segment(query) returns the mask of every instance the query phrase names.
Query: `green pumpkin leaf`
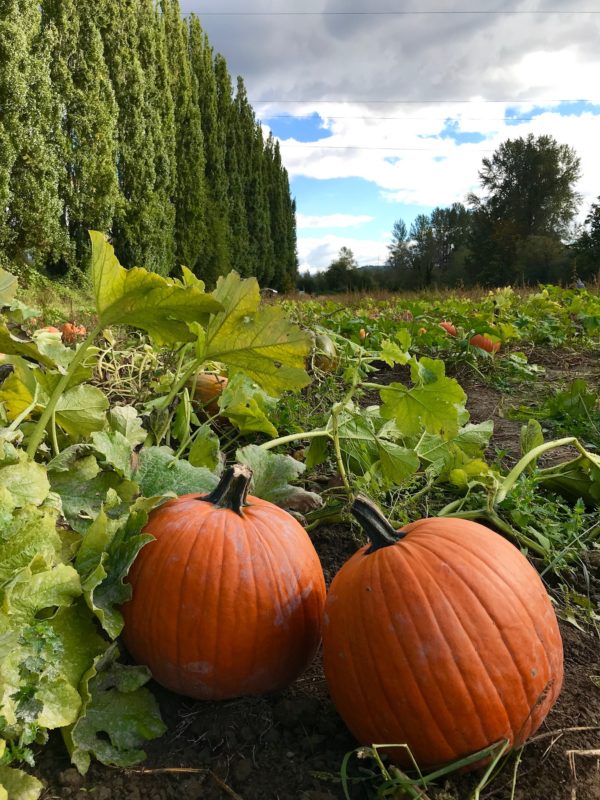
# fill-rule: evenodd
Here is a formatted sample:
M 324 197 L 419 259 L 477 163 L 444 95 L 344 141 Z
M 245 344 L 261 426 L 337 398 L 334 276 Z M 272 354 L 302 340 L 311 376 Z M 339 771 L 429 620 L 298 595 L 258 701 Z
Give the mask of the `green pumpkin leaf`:
M 56 421 L 64 431 L 74 438 L 85 438 L 93 432 L 102 430 L 106 422 L 106 412 L 109 406 L 108 399 L 100 389 L 94 386 L 83 384 L 67 390 L 59 398 L 56 407 Z
M 9 329 L 4 321 L 0 321 L 0 352 L 10 355 L 19 355 L 40 363 L 49 368 L 54 368 L 56 365 L 54 358 L 40 351 L 37 341 L 32 340 L 28 335 L 19 328 Z
M 394 485 L 401 485 L 419 469 L 419 460 L 413 450 L 385 440 L 378 437 L 377 442 L 378 454 L 382 472 L 387 481 Z
M 278 435 L 277 430 L 271 422 L 268 416 L 274 412 L 277 401 L 269 396 L 252 380 L 242 373 L 237 373 L 229 381 L 218 401 L 222 416 L 226 417 L 244 434 L 252 432 L 262 432 L 273 438 Z
M 179 495 L 196 492 L 201 493 L 208 493 L 218 484 L 218 477 L 206 468 L 192 466 L 189 462 L 176 458 L 170 448 L 164 446 L 145 448 L 140 451 L 138 466 L 134 474 L 134 480 L 139 484 L 142 494 L 146 497 L 171 494 Z
M 456 467 L 461 467 L 466 464 L 472 459 L 480 458 L 486 449 L 493 433 L 493 422 L 489 420 L 476 424 L 468 424 L 461 428 L 456 436 L 448 438 L 432 433 L 424 432 L 416 446 L 415 451 L 419 457 L 430 465 L 427 472 L 438 475 Z
M 0 307 L 8 306 L 14 298 L 18 289 L 18 282 L 15 276 L 0 268 Z
M 130 441 L 122 434 L 118 431 L 96 431 L 91 434 L 92 443 L 97 454 L 101 456 L 105 463 L 109 465 L 121 476 L 128 479 L 132 478 L 132 460 L 133 450 Z
M 0 765 L 0 800 L 38 800 L 44 788 L 43 784 L 36 778 L 19 769 L 9 766 L 4 766 Z
M 410 361 L 411 357 L 409 353 L 395 342 L 388 340 L 384 340 L 381 345 L 381 349 L 377 356 L 391 367 L 396 364 L 405 365 Z
M 20 507 L 30 504 L 38 506 L 46 499 L 50 490 L 50 485 L 44 468 L 35 462 L 27 460 L 23 455 L 22 459 L 17 463 L 0 468 L 0 488 L 4 488 L 11 493 L 15 506 Z
M 75 530 L 82 533 L 86 531 L 91 523 L 96 518 L 110 491 L 124 503 L 130 502 L 137 493 L 138 488 L 136 483 L 123 479 L 115 472 L 101 470 L 95 456 L 88 454 L 89 450 L 87 446 L 80 448 L 75 446 L 66 450 L 48 464 L 48 474 L 52 490 L 61 497 L 63 512 L 70 526 Z
M 217 298 L 206 294 L 199 285 L 186 285 L 178 281 L 165 278 L 139 267 L 127 270 L 120 265 L 112 247 L 101 232 L 91 231 L 92 251 L 92 279 L 99 324 L 104 327 L 114 324 L 125 324 L 145 330 L 158 345 L 195 340 L 186 323 L 205 322 L 209 313 L 218 313 L 222 307 Z
M 220 465 L 220 443 L 217 436 L 208 424 L 204 424 L 197 431 L 192 445 L 189 450 L 188 459 L 190 464 L 195 467 L 204 467 L 208 469 L 212 472 Z
M 413 360 L 411 367 L 411 376 L 414 386 L 409 388 L 399 383 L 393 383 L 379 391 L 383 402 L 381 413 L 384 418 L 393 420 L 405 436 L 419 435 L 423 430 L 448 438 L 457 435 L 467 396 L 456 380 L 445 376 L 444 362 L 423 357 L 420 361 Z
M 275 454 L 254 445 L 249 445 L 236 451 L 236 460 L 252 469 L 253 475 L 250 489 L 250 493 L 258 497 L 290 510 L 297 511 L 303 514 L 322 506 L 323 502 L 320 496 L 301 487 L 291 485 L 289 481 L 297 480 L 307 467 L 289 455 Z
M 153 536 L 140 533 L 147 521 L 149 512 L 160 502 L 160 498 L 138 498 L 132 506 L 119 519 L 109 519 L 102 509 L 88 529 L 77 554 L 75 565 L 82 579 L 82 585 L 85 599 L 88 606 L 98 619 L 106 633 L 113 639 L 119 635 L 123 626 L 123 619 L 119 607 L 131 597 L 131 586 L 124 582 L 132 563 L 140 550 Z
M 93 757 L 107 765 L 119 767 L 133 766 L 145 759 L 145 753 L 140 748 L 145 741 L 162 735 L 167 730 L 160 717 L 158 705 L 152 694 L 143 686 L 151 677 L 146 667 L 126 666 L 116 662 L 119 652 L 117 646 L 113 643 L 104 654 L 96 658 L 93 664 L 83 677 L 81 684 L 82 707 L 76 723 L 64 732 L 64 738 L 73 763 L 82 774 L 86 773 Z
M 544 443 L 544 438 L 541 425 L 537 419 L 529 419 L 526 425 L 522 425 L 520 432 L 520 443 L 521 455 L 524 455 L 536 447 Z M 529 466 L 530 473 L 536 467 L 533 461 Z
M 147 434 L 142 425 L 142 421 L 136 409 L 132 406 L 113 406 L 108 413 L 108 422 L 112 430 L 121 434 L 127 439 L 133 449 L 145 441 Z
M 312 335 L 287 320 L 282 310 L 276 306 L 267 306 L 259 310 L 260 298 L 259 286 L 255 278 L 241 279 L 237 273 L 233 272 L 224 278 L 220 278 L 212 295 L 223 307 L 223 311 L 212 315 L 207 328 L 203 358 L 225 363 L 232 371 L 241 370 L 251 377 L 272 397 L 277 397 L 287 390 L 297 390 L 310 383 L 310 378 L 304 368 L 306 359 L 310 354 L 312 347 Z
M 386 486 L 400 485 L 419 468 L 419 460 L 412 450 L 397 442 L 402 437 L 393 423 L 386 422 L 380 415 L 380 409 L 374 406 L 366 409 L 357 409 L 350 404 L 338 420 L 338 433 L 341 451 L 346 457 L 350 468 L 356 475 L 379 475 Z M 331 429 L 331 421 L 327 427 Z

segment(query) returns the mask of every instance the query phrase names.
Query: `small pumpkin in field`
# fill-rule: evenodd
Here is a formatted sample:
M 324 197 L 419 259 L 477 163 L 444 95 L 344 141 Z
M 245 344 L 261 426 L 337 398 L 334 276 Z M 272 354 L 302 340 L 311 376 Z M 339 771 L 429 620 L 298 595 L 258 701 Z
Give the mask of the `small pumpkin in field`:
M 501 344 L 499 341 L 495 341 L 484 335 L 480 334 L 477 334 L 470 338 L 469 342 L 471 346 L 477 347 L 489 353 L 495 353 L 499 351 Z
M 39 330 L 43 332 L 52 333 L 61 333 L 61 332 L 57 327 L 49 325 L 41 328 Z
M 455 326 L 451 322 L 447 321 L 443 321 L 438 324 L 443 329 L 450 335 L 454 337 L 457 335 L 457 330 Z
M 407 744 L 420 767 L 437 766 L 477 752 L 503 739 L 512 747 L 520 746 L 540 725 L 560 693 L 563 677 L 562 643 L 556 616 L 539 575 L 519 550 L 502 537 L 480 524 L 456 518 L 421 519 L 397 532 L 367 498 L 358 497 L 352 510 L 372 542 L 353 555 L 335 576 L 327 598 L 323 630 L 324 671 L 333 701 L 350 730 L 361 743 Z M 405 747 L 388 749 L 391 759 L 404 766 L 412 765 Z
M 338 361 L 338 354 L 337 349 L 332 339 L 325 334 L 318 334 L 315 339 L 313 362 L 314 366 L 321 371 L 326 373 L 335 371 Z
M 225 472 L 218 486 L 209 494 L 188 494 L 170 501 L 151 512 L 145 531 L 156 537 L 139 552 L 128 577 L 133 590 L 132 599 L 122 609 L 125 622 L 123 637 L 128 650 L 139 663 L 147 665 L 158 682 L 173 691 L 195 698 L 216 700 L 276 691 L 290 684 L 310 663 L 320 642 L 325 586 L 320 561 L 307 533 L 291 515 L 272 503 L 247 495 L 252 473 L 247 466 L 236 465 Z
M 78 326 L 71 322 L 67 322 L 62 325 L 60 332 L 61 332 L 63 341 L 68 344 L 73 344 L 77 339 L 87 335 L 87 329 L 83 326 Z
M 228 378 L 224 376 L 206 372 L 201 372 L 196 375 L 195 380 L 194 399 L 201 404 L 204 410 L 212 416 L 219 414 L 219 408 L 218 401 L 228 383 Z M 190 386 L 194 385 L 192 380 Z

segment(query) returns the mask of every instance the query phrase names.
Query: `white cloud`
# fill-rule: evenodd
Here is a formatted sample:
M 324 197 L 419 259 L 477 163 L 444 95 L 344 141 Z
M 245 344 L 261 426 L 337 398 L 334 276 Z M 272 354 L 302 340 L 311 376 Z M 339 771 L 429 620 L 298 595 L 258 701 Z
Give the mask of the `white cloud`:
M 383 264 L 388 256 L 388 250 L 386 242 L 382 239 L 376 240 L 369 240 L 357 239 L 332 235 L 326 235 L 319 237 L 304 237 L 298 240 L 299 272 L 309 271 L 313 273 L 327 268 L 338 255 L 341 248 L 346 247 L 352 251 L 356 260 L 360 266 L 368 264 Z
M 314 216 L 298 213 L 296 216 L 298 229 L 338 228 L 345 228 L 358 226 L 370 222 L 374 219 L 372 216 L 366 215 L 334 214 L 319 216 Z
M 564 116 L 552 110 L 529 119 L 523 112 L 524 120 L 508 125 L 502 118 L 509 105 L 495 106 L 493 112 L 475 103 L 467 110 L 462 106 L 444 106 L 437 109 L 437 116 L 433 118 L 433 108 L 417 121 L 398 112 L 395 120 L 333 120 L 332 125 L 333 134 L 323 146 L 309 146 L 289 139 L 281 143 L 284 162 L 291 176 L 303 176 L 323 180 L 356 177 L 377 183 L 387 201 L 428 206 L 444 206 L 456 201 L 464 202 L 468 193 L 479 189 L 478 173 L 483 158 L 490 155 L 507 139 L 521 136 L 551 134 L 559 143 L 571 145 L 582 160 L 582 178 L 577 188 L 584 196 L 584 207 L 590 204 L 600 191 L 600 160 L 597 155 L 600 138 L 600 115 L 590 113 Z M 458 144 L 453 138 L 441 138 L 445 117 L 451 117 L 459 121 L 455 133 L 477 132 L 486 136 L 483 142 L 471 144 Z

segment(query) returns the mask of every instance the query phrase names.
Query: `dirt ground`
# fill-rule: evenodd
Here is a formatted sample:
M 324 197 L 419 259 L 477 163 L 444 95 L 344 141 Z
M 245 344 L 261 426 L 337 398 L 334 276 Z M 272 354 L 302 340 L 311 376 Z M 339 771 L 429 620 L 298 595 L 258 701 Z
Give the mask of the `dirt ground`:
M 344 797 L 339 775 L 343 757 L 357 746 L 329 700 L 319 655 L 309 670 L 287 690 L 276 695 L 218 703 L 196 702 L 173 694 L 152 684 L 169 731 L 159 740 L 148 745 L 145 766 L 132 769 L 112 769 L 95 763 L 84 778 L 71 766 L 59 735 L 55 736 L 40 756 L 35 772 L 47 785 L 43 798 L 70 798 L 74 800 L 216 800 L 235 798 L 246 800 L 337 800 Z M 483 800 L 600 800 L 600 636 L 595 631 L 584 631 L 561 619 L 565 656 L 565 684 L 560 698 L 540 730 L 522 750 L 514 791 L 512 787 L 515 756 L 511 756 L 498 776 L 480 795 Z M 469 395 L 473 421 L 494 418 L 495 427 L 494 445 L 507 451 L 509 459 L 518 457 L 519 423 L 502 418 L 503 395 L 466 374 L 459 377 Z M 312 538 L 323 563 L 327 583 L 360 543 L 349 526 L 338 525 L 316 529 Z M 482 774 L 470 773 L 439 781 L 422 800 L 468 800 Z M 351 797 L 356 800 L 376 797 L 376 783 L 366 778 L 377 771 L 372 761 L 353 759 L 349 768 Z M 563 375 L 568 371 L 590 373 L 590 363 L 558 361 L 556 353 L 531 353 L 531 361 L 542 363 L 551 371 L 561 362 Z M 398 375 L 380 375 L 381 382 L 398 379 Z M 561 378 L 551 372 L 547 379 Z M 600 583 L 600 574 L 590 579 Z

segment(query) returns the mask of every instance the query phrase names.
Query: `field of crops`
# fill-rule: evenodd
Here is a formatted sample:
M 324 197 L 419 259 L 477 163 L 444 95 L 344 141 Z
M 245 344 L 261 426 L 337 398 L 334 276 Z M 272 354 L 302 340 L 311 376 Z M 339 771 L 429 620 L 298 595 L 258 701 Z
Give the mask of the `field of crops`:
M 211 292 L 185 268 L 180 281 L 120 266 L 104 236 L 92 232 L 93 313 L 73 310 L 72 319 L 48 319 L 21 294 L 15 277 L 0 272 L 0 800 L 33 800 L 37 798 L 210 798 L 329 800 L 340 798 L 596 800 L 600 797 L 600 298 L 596 290 L 543 287 L 525 294 L 506 288 L 479 295 L 400 298 L 261 299 L 257 282 L 231 273 Z M 382 535 L 424 518 L 438 518 L 462 534 L 475 522 L 515 555 L 520 549 L 541 578 L 559 621 L 565 656 L 563 692 L 541 726 L 531 721 L 550 693 L 545 688 L 528 713 L 529 739 L 512 749 L 498 736 L 470 748 L 456 744 L 456 756 L 399 766 L 375 749 L 358 746 L 331 700 L 333 667 L 324 677 L 321 649 L 306 669 L 318 641 L 322 607 L 307 609 L 322 570 L 327 587 L 346 561 L 366 542 L 357 494 L 383 509 Z M 272 505 L 260 512 L 281 539 L 301 535 L 261 572 L 256 566 L 251 589 L 240 589 L 247 577 L 237 545 L 201 548 L 211 577 L 198 598 L 191 583 L 192 550 L 178 543 L 182 522 L 167 522 L 165 501 L 189 493 L 209 494 L 216 511 L 243 511 L 247 491 Z M 246 639 L 244 626 L 261 617 L 269 593 L 286 609 L 302 608 L 291 640 Z M 357 686 L 391 686 L 414 679 L 382 634 L 370 640 L 371 674 Z M 443 729 L 445 713 L 462 729 L 469 711 L 449 696 L 445 668 L 435 678 L 427 703 L 431 729 Z M 470 603 L 434 617 L 446 640 L 459 628 L 475 639 Z M 210 639 L 222 665 L 210 686 L 205 661 L 186 659 L 188 639 Z M 501 631 L 505 646 L 513 626 L 511 598 L 495 581 L 496 564 L 490 555 L 493 612 L 509 620 Z M 491 646 L 476 655 L 491 675 L 504 657 Z M 296 598 L 267 583 L 292 568 Z M 164 534 L 171 537 L 143 580 L 144 560 Z M 181 520 L 209 502 L 193 500 L 178 513 Z M 292 562 L 311 558 L 317 552 L 302 581 Z M 475 692 L 468 669 L 459 677 L 469 696 Z M 466 772 L 464 758 L 475 750 L 478 769 Z M 357 624 L 356 636 L 370 636 L 371 624 Z M 355 642 L 350 614 L 348 661 Z M 362 744 L 402 745 L 384 738 Z M 277 663 L 257 668 L 269 653 Z M 361 703 L 375 702 L 366 688 Z M 420 731 L 411 749 L 422 747 Z

